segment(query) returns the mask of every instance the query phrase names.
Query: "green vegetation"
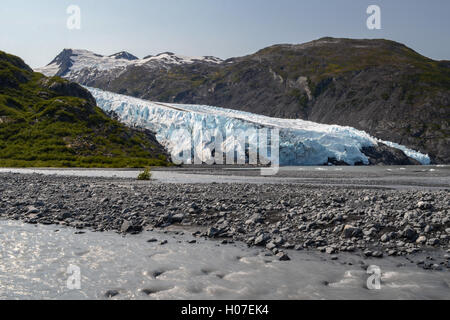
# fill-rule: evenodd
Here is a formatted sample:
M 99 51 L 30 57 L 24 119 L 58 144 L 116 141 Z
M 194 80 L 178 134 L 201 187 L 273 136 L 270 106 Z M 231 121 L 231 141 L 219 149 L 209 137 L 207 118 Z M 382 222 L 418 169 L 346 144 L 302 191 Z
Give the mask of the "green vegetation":
M 142 181 L 146 181 L 150 180 L 152 176 L 151 171 L 152 170 L 148 167 L 146 168 L 145 169 L 145 170 L 138 175 L 137 179 Z
M 309 99 L 308 98 L 307 94 L 306 94 L 302 91 L 301 90 L 296 88 L 290 91 L 289 95 L 295 98 L 298 102 L 300 109 L 302 110 L 307 108 Z
M 318 42 L 326 40 L 331 41 L 339 41 L 331 45 L 324 44 L 312 46 L 301 50 L 297 50 L 290 46 L 273 46 L 260 51 L 253 56 L 269 62 L 272 69 L 286 79 L 296 80 L 301 76 L 307 76 L 311 83 L 309 85 L 313 93 L 315 87 L 325 80 L 339 77 L 375 68 L 383 68 L 393 74 L 398 73 L 405 75 L 399 85 L 408 91 L 412 89 L 416 92 L 419 87 L 427 97 L 439 90 L 450 90 L 450 69 L 445 61 L 435 61 L 419 54 L 413 50 L 401 44 L 387 40 L 367 40 L 333 39 L 319 39 Z
M 40 74 L 34 72 L 19 58 L 0 52 L 0 166 L 6 167 L 139 167 L 168 165 L 164 150 L 148 132 L 128 128 L 117 121 L 111 119 L 98 107 L 89 92 L 75 84 L 59 78 L 47 78 Z

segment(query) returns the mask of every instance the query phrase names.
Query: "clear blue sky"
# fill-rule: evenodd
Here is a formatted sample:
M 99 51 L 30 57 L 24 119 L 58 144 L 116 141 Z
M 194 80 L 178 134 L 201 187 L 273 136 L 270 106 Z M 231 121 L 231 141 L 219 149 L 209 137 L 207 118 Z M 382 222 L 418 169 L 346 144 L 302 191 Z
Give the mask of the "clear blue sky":
M 112 54 L 118 51 L 126 50 L 140 57 L 165 51 L 170 51 L 186 55 L 212 55 L 224 58 L 249 54 L 269 45 L 280 43 L 301 43 L 326 36 L 356 38 L 387 38 L 404 43 L 422 54 L 435 59 L 450 59 L 450 0 L 229 0 L 37 0 L 0 0 L 0 49 L 20 56 L 33 67 L 46 65 L 64 48 L 78 48 L 91 50 L 101 54 Z M 366 26 L 366 8 L 373 3 L 382 8 L 382 30 L 368 30 Z M 80 5 L 82 29 L 78 31 L 71 31 L 66 28 L 67 8 L 71 4 Z

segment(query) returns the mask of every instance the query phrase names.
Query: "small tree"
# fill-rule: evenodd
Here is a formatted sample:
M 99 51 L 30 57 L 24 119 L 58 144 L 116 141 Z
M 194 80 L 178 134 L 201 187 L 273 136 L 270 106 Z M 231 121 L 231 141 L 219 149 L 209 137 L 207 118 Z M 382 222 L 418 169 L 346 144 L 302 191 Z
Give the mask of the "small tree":
M 138 180 L 142 180 L 146 181 L 150 180 L 152 176 L 150 167 L 146 167 L 144 171 L 139 174 L 137 178 Z

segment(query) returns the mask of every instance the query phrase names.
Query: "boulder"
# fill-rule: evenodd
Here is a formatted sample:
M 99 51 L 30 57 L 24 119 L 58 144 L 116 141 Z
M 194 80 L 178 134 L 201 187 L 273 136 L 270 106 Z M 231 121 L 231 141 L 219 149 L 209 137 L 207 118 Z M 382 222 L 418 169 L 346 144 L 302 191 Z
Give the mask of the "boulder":
M 362 230 L 359 228 L 355 227 L 351 225 L 347 225 L 344 227 L 343 234 L 345 238 L 347 238 L 360 237 L 362 234 Z

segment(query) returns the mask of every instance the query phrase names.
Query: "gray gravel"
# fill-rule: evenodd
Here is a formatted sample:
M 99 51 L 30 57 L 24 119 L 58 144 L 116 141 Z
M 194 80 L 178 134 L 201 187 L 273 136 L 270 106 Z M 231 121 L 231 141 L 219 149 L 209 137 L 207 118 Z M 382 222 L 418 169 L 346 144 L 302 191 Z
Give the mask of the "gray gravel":
M 266 247 L 268 252 L 277 256 L 281 260 L 288 261 L 287 249 L 306 250 L 318 250 L 330 255 L 342 252 L 358 252 L 368 257 L 379 258 L 386 256 L 406 256 L 426 250 L 444 249 L 449 253 L 450 225 L 450 199 L 448 190 L 398 190 L 364 189 L 360 187 L 335 188 L 331 187 L 307 186 L 299 184 L 266 185 L 248 184 L 167 184 L 120 179 L 9 174 L 0 174 L 0 218 L 20 220 L 30 223 L 65 225 L 79 229 L 89 228 L 95 231 L 116 231 L 120 233 L 139 233 L 144 230 L 160 229 L 164 230 L 178 228 L 192 232 L 195 236 L 219 239 L 224 243 L 242 241 L 251 246 Z M 448 256 L 442 261 L 433 261 L 431 257 L 417 263 L 421 268 L 438 270 L 449 267 Z

